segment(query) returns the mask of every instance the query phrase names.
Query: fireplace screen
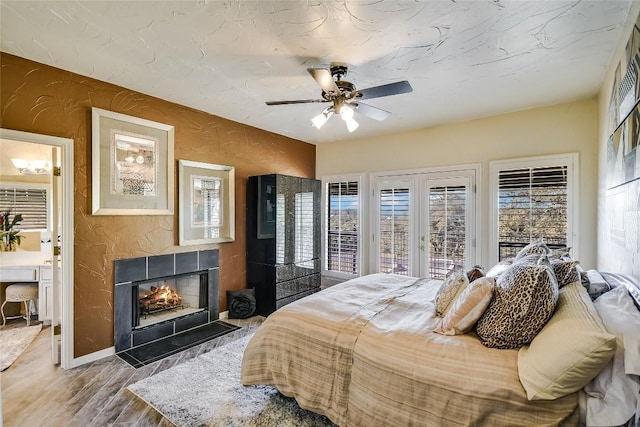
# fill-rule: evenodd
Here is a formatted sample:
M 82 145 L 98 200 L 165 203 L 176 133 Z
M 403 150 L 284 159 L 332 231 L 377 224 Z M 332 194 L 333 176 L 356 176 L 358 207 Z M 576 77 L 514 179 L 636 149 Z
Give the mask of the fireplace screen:
M 137 283 L 137 301 L 134 301 L 134 326 L 141 327 L 204 310 L 207 304 L 206 285 L 200 275 L 190 275 L 190 276 L 166 278 L 158 281 Z

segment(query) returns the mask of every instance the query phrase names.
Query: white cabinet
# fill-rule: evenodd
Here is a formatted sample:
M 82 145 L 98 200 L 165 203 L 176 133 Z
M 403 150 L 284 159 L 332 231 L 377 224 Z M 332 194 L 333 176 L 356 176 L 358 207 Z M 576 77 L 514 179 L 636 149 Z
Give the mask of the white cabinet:
M 52 319 L 53 298 L 52 279 L 52 266 L 50 261 L 46 259 L 34 259 L 34 255 L 29 252 L 0 253 L 0 304 L 4 301 L 5 287 L 13 283 L 28 282 L 38 283 L 38 289 L 39 295 L 37 305 L 38 319 L 46 323 L 50 323 Z M 31 314 L 36 314 L 34 309 Z
M 52 266 L 40 266 L 39 294 L 38 307 L 39 320 L 48 323 L 52 320 L 53 297 L 52 288 Z

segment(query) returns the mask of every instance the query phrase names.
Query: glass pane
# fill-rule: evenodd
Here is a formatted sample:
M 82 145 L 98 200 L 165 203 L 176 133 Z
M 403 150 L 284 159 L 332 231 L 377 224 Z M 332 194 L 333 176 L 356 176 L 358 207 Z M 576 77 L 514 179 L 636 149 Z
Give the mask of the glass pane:
M 10 211 L 11 219 L 16 214 L 21 214 L 23 219 L 19 224 L 19 229 L 24 230 L 47 230 L 47 193 L 46 189 L 24 188 L 0 187 L 0 212 Z
M 499 176 L 498 222 L 499 228 L 499 260 L 515 256 L 520 249 L 536 238 L 541 237 L 550 248 L 566 246 L 567 224 L 567 166 L 558 166 L 541 168 L 528 168 L 500 171 Z
M 466 204 L 467 192 L 465 186 L 452 186 L 448 187 L 434 187 L 429 190 L 429 273 L 432 279 L 442 279 L 454 265 L 465 266 L 466 218 Z
M 313 269 L 314 265 L 313 256 L 314 232 L 314 196 L 312 192 L 295 193 L 295 238 L 294 261 L 297 266 Z
M 408 275 L 409 271 L 409 189 L 403 188 L 401 189 L 384 189 L 380 191 L 380 199 L 379 203 L 380 215 L 380 239 L 379 243 L 380 265 L 380 272 Z
M 275 220 L 276 224 L 276 263 L 280 264 L 284 264 L 285 260 L 285 195 L 279 192 L 276 196 L 276 216 Z
M 358 233 L 359 205 L 358 182 L 334 182 L 327 185 L 328 204 L 327 231 L 327 257 L 326 262 L 327 270 L 357 275 L 358 271 Z

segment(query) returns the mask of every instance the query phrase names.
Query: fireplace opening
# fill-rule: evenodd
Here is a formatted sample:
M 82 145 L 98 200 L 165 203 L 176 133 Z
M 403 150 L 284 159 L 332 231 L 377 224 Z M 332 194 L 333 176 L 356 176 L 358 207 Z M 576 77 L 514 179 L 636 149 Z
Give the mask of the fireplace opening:
M 157 323 L 199 312 L 207 309 L 207 274 L 190 274 L 192 275 L 168 277 L 156 280 L 135 283 L 133 288 L 138 290 L 131 293 L 134 300 L 132 303 L 132 319 L 134 328 L 142 328 Z

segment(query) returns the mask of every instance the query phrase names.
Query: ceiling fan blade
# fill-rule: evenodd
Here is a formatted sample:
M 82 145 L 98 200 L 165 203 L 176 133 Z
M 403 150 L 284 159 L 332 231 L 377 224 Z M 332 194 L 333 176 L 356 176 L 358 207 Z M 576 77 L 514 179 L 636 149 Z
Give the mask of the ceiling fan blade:
M 305 100 L 296 100 L 274 101 L 269 101 L 265 102 L 268 106 L 275 105 L 298 104 L 309 103 L 318 103 L 329 102 L 329 101 L 322 99 L 307 99 Z
M 340 91 L 334 80 L 332 75 L 330 71 L 326 69 L 318 68 L 308 68 L 307 70 L 309 73 L 320 86 L 326 94 L 331 95 L 339 95 Z
M 353 102 L 348 104 L 354 106 L 355 111 L 368 117 L 378 121 L 382 121 L 389 117 L 391 113 L 382 109 L 358 102 Z
M 408 81 L 402 81 L 368 88 L 357 91 L 356 96 L 357 99 L 369 99 L 412 92 L 412 88 Z

